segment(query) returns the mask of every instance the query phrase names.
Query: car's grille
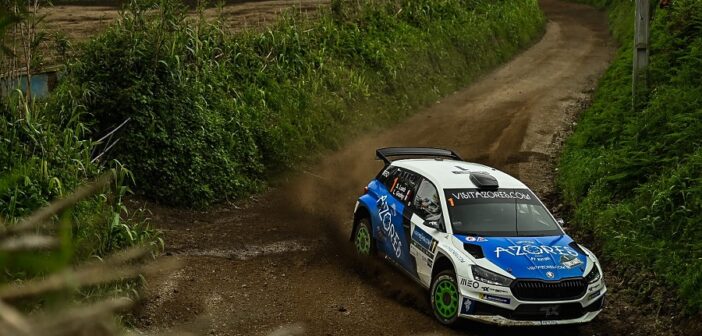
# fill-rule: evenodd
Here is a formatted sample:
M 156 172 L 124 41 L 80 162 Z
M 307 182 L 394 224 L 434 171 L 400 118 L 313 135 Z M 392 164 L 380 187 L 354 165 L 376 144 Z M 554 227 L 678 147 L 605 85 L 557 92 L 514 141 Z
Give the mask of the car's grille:
M 586 281 L 581 278 L 576 279 L 569 279 L 551 282 L 536 280 L 517 280 L 512 284 L 511 289 L 516 298 L 523 301 L 554 301 L 578 299 L 584 295 L 587 287 Z

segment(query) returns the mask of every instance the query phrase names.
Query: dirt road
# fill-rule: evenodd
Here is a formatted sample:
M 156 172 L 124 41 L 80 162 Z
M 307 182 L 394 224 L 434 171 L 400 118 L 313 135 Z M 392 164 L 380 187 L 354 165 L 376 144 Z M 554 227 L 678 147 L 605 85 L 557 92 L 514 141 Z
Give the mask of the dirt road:
M 546 32 L 540 42 L 478 82 L 380 133 L 352 141 L 340 151 L 328 154 L 319 164 L 291 177 L 279 187 L 244 202 L 220 207 L 202 213 L 154 207 L 154 223 L 164 230 L 168 244 L 166 258 L 178 258 L 184 263 L 184 268 L 173 274 L 150 279 L 149 292 L 151 299 L 144 304 L 137 323 L 140 328 L 160 330 L 181 323 L 213 335 L 248 335 L 265 334 L 282 325 L 293 325 L 310 335 L 347 335 L 464 334 L 477 335 L 508 334 L 570 335 L 665 334 L 665 322 L 636 312 L 636 307 L 629 307 L 628 298 L 612 278 L 607 278 L 611 291 L 609 308 L 593 323 L 579 328 L 500 329 L 467 322 L 454 329 L 442 327 L 431 318 L 425 292 L 385 264 L 359 266 L 348 253 L 350 222 L 354 201 L 370 178 L 380 169 L 381 164 L 373 159 L 374 149 L 385 146 L 432 146 L 453 148 L 470 160 L 497 166 L 521 178 L 539 194 L 548 196 L 552 189 L 552 159 L 580 104 L 605 69 L 615 49 L 608 36 L 606 15 L 585 6 L 551 0 L 542 0 L 542 6 L 549 19 Z
M 59 36 L 73 43 L 86 41 L 103 31 L 120 16 L 118 1 L 108 0 L 97 0 L 89 5 L 67 5 L 45 6 L 40 9 L 38 14 L 43 17 L 40 29 L 50 36 L 39 46 L 43 58 L 42 69 L 52 69 L 64 61 L 56 46 L 54 35 Z M 221 18 L 225 28 L 235 31 L 252 28 L 256 29 L 275 22 L 282 12 L 293 9 L 307 16 L 314 16 L 319 8 L 327 5 L 329 0 L 225 0 L 221 8 L 208 8 L 203 11 L 204 17 L 208 19 Z M 189 10 L 189 16 L 194 17 L 198 16 L 197 10 Z M 185 0 L 190 4 L 198 2 Z
M 114 1 L 104 0 L 105 6 L 95 5 L 90 6 L 76 5 L 59 5 L 42 8 L 40 14 L 45 15 L 44 23 L 50 32 L 59 31 L 73 40 L 85 40 L 106 28 L 112 22 L 119 17 L 119 10 Z M 214 8 L 205 9 L 205 17 L 216 17 L 220 15 L 229 28 L 238 29 L 249 27 L 257 27 L 274 21 L 282 11 L 293 7 L 297 10 L 306 13 L 315 11 L 321 5 L 327 4 L 328 0 L 266 0 L 262 1 L 240 0 L 228 0 L 221 10 Z

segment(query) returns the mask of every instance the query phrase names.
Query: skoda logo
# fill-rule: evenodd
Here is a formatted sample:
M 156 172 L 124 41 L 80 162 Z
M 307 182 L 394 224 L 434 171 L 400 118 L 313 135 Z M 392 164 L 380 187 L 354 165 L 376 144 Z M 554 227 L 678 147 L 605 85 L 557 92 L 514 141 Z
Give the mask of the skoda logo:
M 549 271 L 550 272 L 546 272 L 546 277 L 550 278 L 550 279 L 554 278 L 554 273 Z

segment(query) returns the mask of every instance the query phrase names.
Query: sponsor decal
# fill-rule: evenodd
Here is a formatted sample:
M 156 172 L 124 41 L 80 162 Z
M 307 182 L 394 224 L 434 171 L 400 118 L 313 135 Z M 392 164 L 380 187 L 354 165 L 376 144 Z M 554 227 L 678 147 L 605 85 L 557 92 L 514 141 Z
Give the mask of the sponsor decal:
M 511 293 L 506 290 L 494 288 L 490 288 L 491 291 L 498 294 L 509 294 Z
M 476 290 L 476 291 L 481 290 L 488 293 L 503 294 L 508 294 L 510 293 L 506 290 L 486 285 L 480 282 L 464 278 L 460 278 L 460 285 L 469 289 Z
M 464 264 L 465 260 L 461 254 L 461 253 L 454 249 L 453 247 L 449 246 L 448 245 L 448 249 L 455 259 Z
M 387 199 L 388 195 L 383 195 L 377 200 L 376 204 L 379 210 L 378 213 L 385 235 L 389 238 L 395 254 L 398 259 L 402 254 L 402 243 L 394 225 L 392 225 L 392 217 L 396 215 L 396 209 L 388 205 Z
M 451 194 L 454 199 L 458 200 L 481 199 L 504 199 L 531 200 L 531 196 L 527 193 L 516 191 L 465 191 L 463 192 L 456 192 Z
M 418 227 L 415 228 L 412 234 L 412 239 L 411 244 L 418 248 L 421 252 L 430 257 L 433 258 L 434 254 L 434 250 L 436 249 L 436 245 L 437 241 L 433 239 L 433 237 Z
M 465 239 L 468 242 L 486 242 L 489 240 L 483 237 L 480 237 L 466 236 Z
M 482 299 L 491 301 L 505 304 L 509 304 L 511 300 L 508 298 L 507 298 L 485 294 L 482 293 L 478 296 Z
M 560 260 L 561 265 L 565 266 L 566 268 L 570 269 L 577 266 L 582 264 L 582 261 L 578 258 L 574 256 L 570 255 L 561 255 Z
M 587 300 L 591 300 L 597 297 L 601 294 L 601 290 L 598 290 L 594 292 L 590 294 L 589 293 Z
M 544 313 L 545 317 L 558 316 L 559 316 L 560 306 L 558 305 L 551 305 L 547 306 L 544 306 L 539 309 L 539 311 Z
M 553 246 L 539 245 L 541 246 L 533 245 L 512 245 L 514 246 L 496 247 L 495 252 L 497 259 L 506 254 L 513 256 L 522 256 L 551 255 L 569 255 L 575 257 L 579 254 L 572 248 L 568 246 Z
M 539 265 L 535 266 L 530 266 L 526 268 L 531 271 L 538 270 L 563 270 L 568 269 L 564 266 L 560 265 Z
M 540 321 L 541 325 L 548 326 L 557 325 L 558 323 L 558 321 L 556 320 L 543 320 L 545 321 Z
M 473 312 L 474 308 L 474 306 L 473 301 L 467 298 L 464 298 L 461 307 L 461 314 L 470 314 Z
M 477 289 L 480 287 L 480 283 L 476 281 L 473 281 L 463 278 L 462 277 L 460 282 L 461 286 L 463 286 L 475 289 Z
M 394 196 L 401 200 L 406 200 L 409 195 L 408 187 L 400 183 L 398 183 L 394 189 L 393 187 L 392 193 Z

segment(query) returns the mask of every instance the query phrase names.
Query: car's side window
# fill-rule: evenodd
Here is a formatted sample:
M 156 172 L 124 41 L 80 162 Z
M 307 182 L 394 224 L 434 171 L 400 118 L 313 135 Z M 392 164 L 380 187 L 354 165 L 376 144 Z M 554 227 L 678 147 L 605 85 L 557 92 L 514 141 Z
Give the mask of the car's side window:
M 392 186 L 393 182 L 397 176 L 397 175 L 399 168 L 392 166 L 387 166 L 385 169 L 380 172 L 376 178 L 379 181 L 385 185 L 389 191 Z
M 390 167 L 380 173 L 377 179 L 385 185 L 390 193 L 401 202 L 406 203 L 411 201 L 417 186 L 418 182 L 420 179 L 418 175 L 408 170 L 396 167 Z
M 422 181 L 417 192 L 412 205 L 413 209 L 418 216 L 425 220 L 433 221 L 437 221 L 442 217 L 441 210 L 440 200 L 438 192 L 432 183 L 425 179 L 422 179 Z

